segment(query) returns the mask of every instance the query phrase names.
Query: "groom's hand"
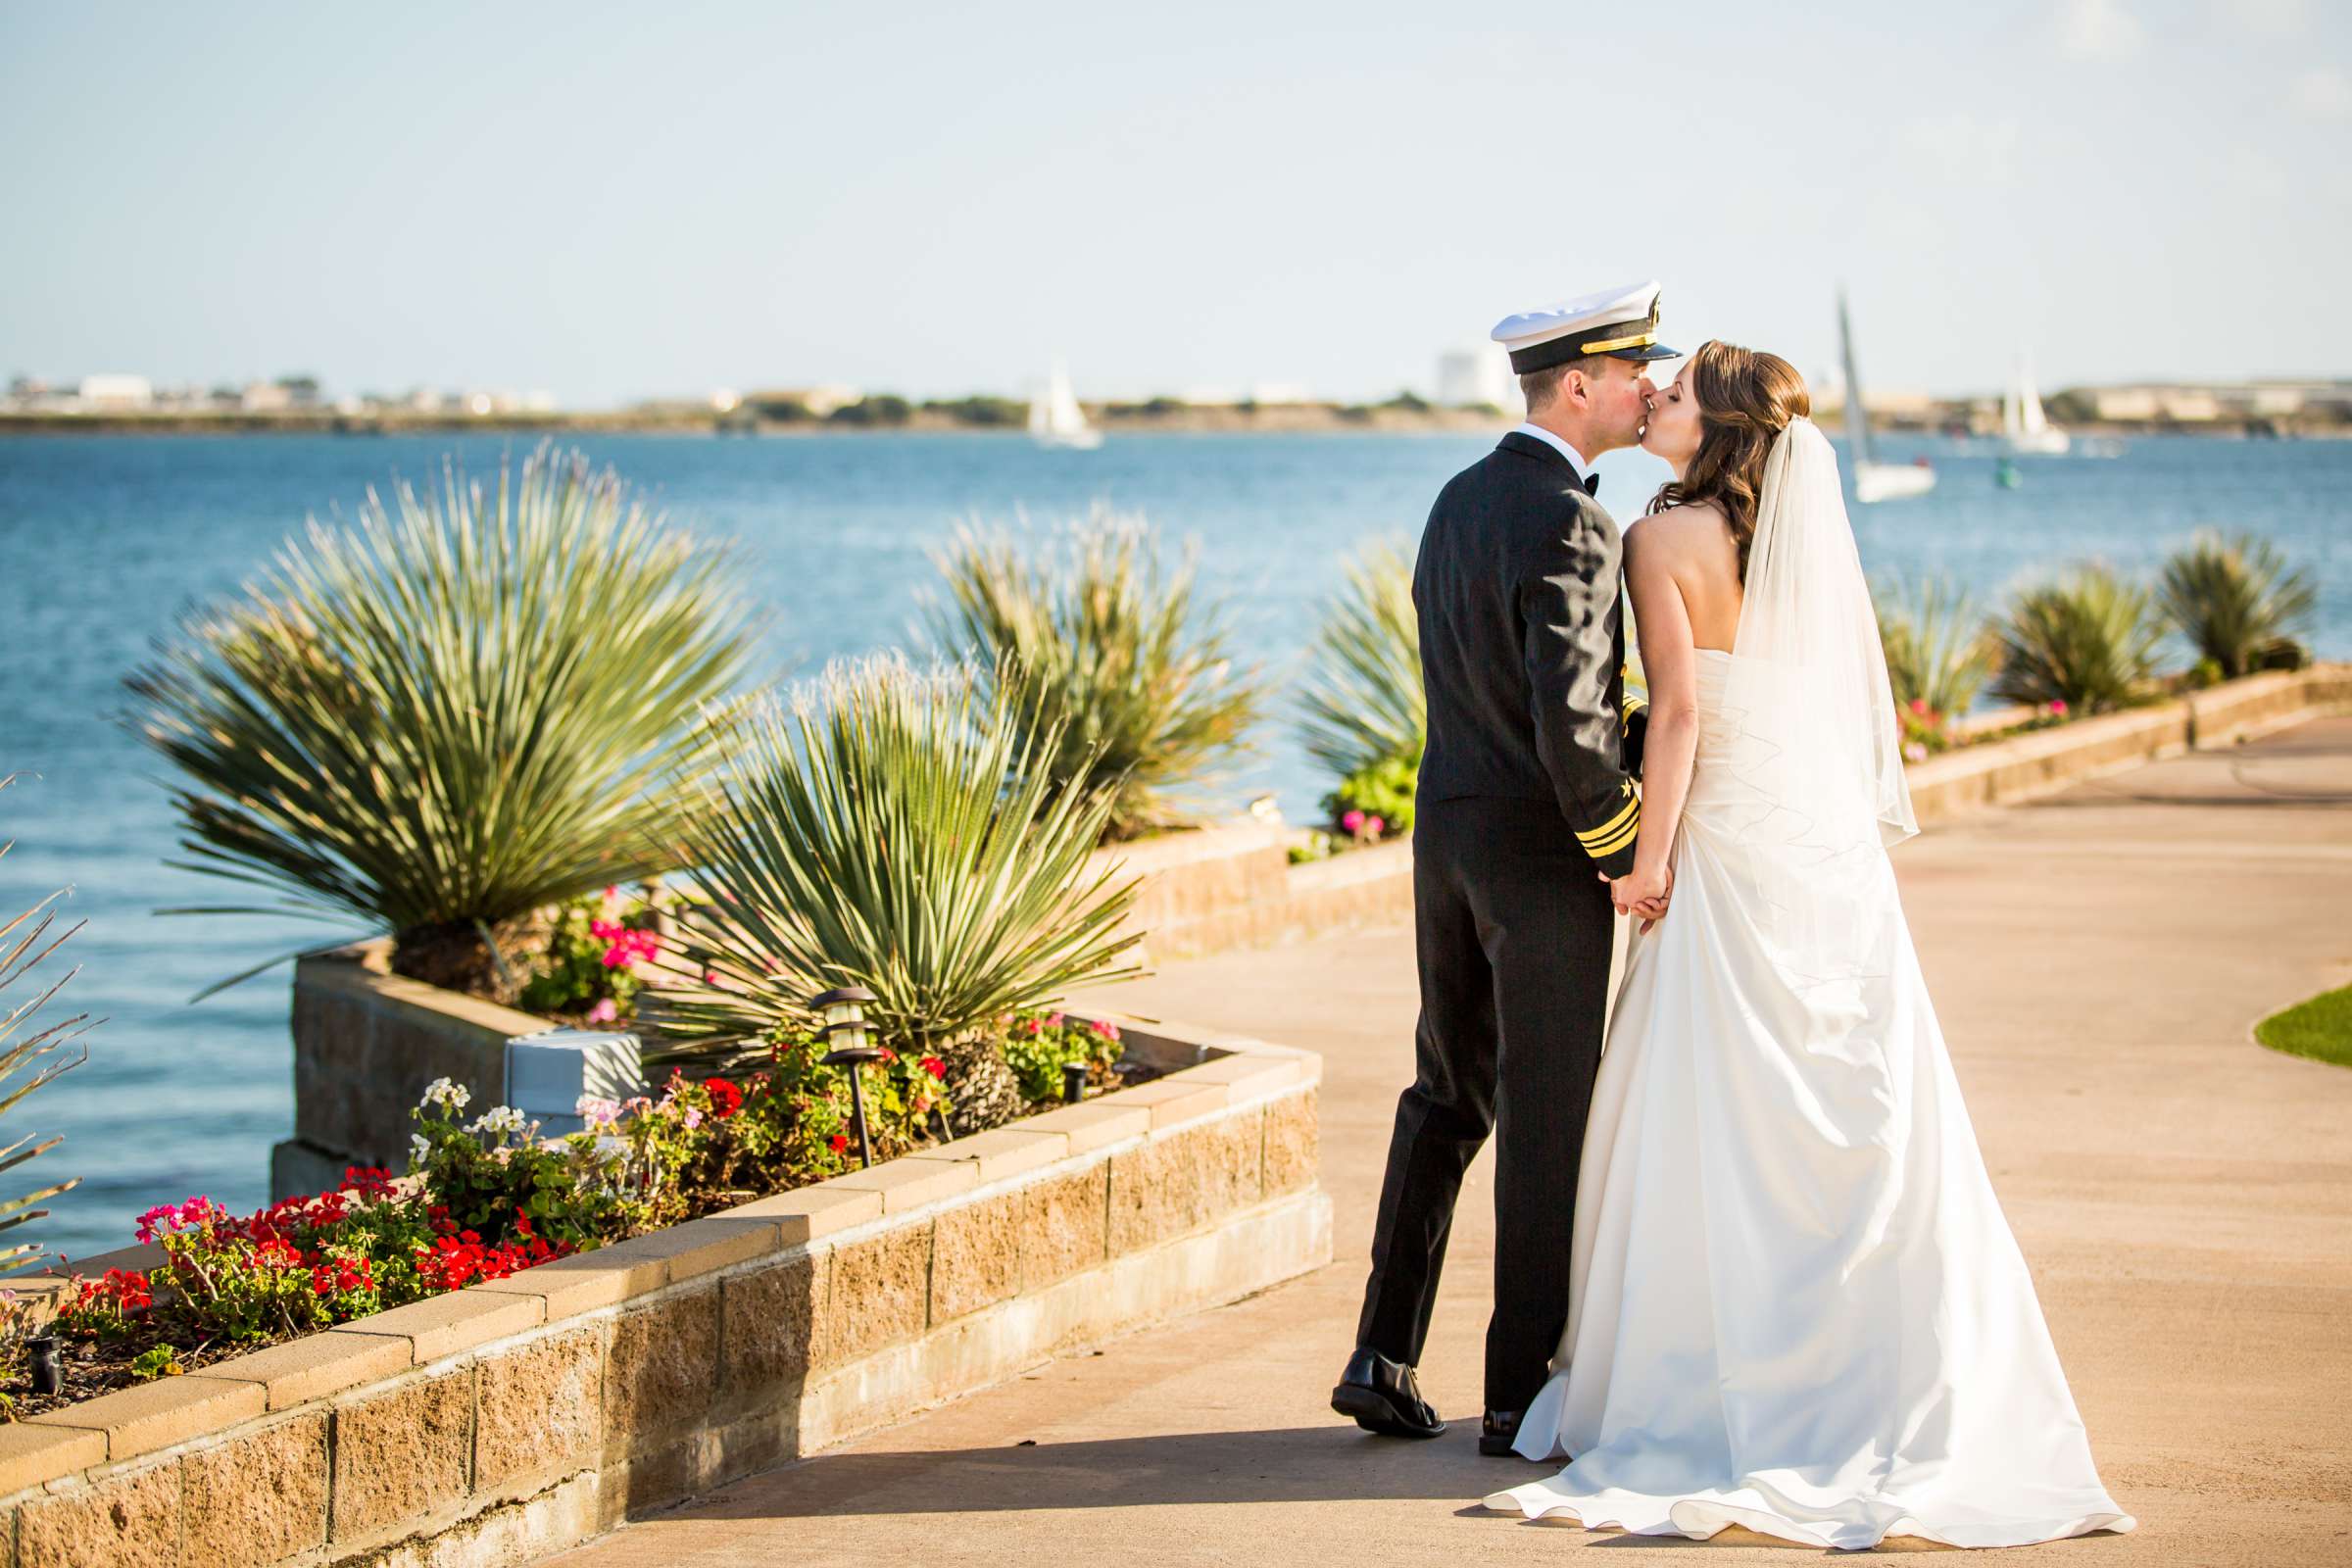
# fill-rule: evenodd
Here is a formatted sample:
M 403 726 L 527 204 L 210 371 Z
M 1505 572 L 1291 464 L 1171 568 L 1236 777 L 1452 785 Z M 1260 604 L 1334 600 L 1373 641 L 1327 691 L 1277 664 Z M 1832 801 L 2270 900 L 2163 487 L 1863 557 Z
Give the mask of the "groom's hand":
M 1666 912 L 1671 897 L 1673 874 L 1670 866 L 1654 872 L 1636 871 L 1623 878 L 1611 879 L 1601 872 L 1601 879 L 1609 886 L 1613 905 L 1618 913 L 1642 918 L 1644 932 Z

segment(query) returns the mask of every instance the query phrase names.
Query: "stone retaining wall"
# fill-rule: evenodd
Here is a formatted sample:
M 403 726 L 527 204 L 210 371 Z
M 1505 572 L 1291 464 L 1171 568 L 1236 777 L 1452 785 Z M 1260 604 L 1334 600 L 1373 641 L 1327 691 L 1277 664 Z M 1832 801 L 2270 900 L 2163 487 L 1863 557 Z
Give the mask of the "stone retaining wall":
M 1056 1354 L 1263 1289 L 1329 1261 L 1329 1201 L 1317 1185 L 1319 1057 L 1262 1043 L 1120 1019 L 1125 1037 L 1145 1059 L 1194 1062 L 1151 1083 L 693 1222 L 0 1429 L 0 1565 L 194 1568 L 517 1564 L 584 1541 L 633 1513 L 667 1505 L 1010 1376 Z

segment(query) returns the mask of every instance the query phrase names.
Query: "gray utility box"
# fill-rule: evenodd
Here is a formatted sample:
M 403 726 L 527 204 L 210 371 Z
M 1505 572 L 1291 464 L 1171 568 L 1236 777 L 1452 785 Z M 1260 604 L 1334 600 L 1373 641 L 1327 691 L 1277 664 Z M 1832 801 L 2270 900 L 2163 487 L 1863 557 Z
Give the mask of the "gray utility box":
M 540 1124 L 540 1137 L 559 1137 L 586 1129 L 577 1107 L 583 1097 L 623 1101 L 644 1092 L 640 1041 L 634 1034 L 563 1027 L 508 1039 L 505 1051 L 504 1102 Z

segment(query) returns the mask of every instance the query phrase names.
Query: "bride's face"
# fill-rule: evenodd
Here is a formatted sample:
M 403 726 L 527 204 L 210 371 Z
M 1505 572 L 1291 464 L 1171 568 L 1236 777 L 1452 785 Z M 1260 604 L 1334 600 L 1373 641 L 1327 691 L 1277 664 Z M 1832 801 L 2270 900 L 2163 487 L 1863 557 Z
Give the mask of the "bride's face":
M 1650 396 L 1648 419 L 1640 444 L 1646 450 L 1669 463 L 1679 472 L 1685 468 L 1700 445 L 1701 427 L 1697 404 L 1690 379 L 1690 361 L 1686 361 L 1673 381 L 1667 387 L 1655 390 Z

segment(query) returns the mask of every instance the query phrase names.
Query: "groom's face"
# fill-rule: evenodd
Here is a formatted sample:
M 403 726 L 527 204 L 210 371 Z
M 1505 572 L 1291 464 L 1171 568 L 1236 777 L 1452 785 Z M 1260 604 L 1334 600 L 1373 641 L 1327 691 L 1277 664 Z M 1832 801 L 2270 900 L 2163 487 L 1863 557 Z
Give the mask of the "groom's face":
M 1648 399 L 1652 391 L 1643 363 L 1605 356 L 1594 374 L 1583 377 L 1585 395 L 1590 407 L 1588 427 L 1597 450 L 1613 450 L 1634 445 L 1640 440 L 1647 415 Z

